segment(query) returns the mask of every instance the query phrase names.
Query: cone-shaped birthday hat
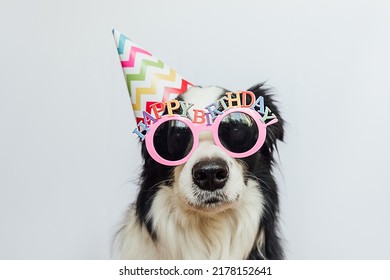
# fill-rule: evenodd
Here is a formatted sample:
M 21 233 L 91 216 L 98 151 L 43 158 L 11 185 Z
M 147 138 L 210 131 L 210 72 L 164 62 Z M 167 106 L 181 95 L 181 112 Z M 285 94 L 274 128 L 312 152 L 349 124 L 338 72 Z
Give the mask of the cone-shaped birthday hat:
M 150 113 L 150 107 L 153 103 L 175 99 L 180 94 L 184 93 L 193 84 L 184 78 L 167 65 L 144 49 L 139 46 L 118 31 L 114 29 L 113 34 L 115 39 L 120 60 L 123 70 L 137 123 L 143 119 L 143 111 Z

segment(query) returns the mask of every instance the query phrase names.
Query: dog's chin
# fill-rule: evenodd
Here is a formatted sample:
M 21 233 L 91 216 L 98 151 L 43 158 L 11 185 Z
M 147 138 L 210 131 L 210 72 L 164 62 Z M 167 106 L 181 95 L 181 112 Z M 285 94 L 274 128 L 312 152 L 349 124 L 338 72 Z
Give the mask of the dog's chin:
M 221 212 L 226 211 L 234 207 L 239 198 L 239 194 L 234 200 L 228 198 L 223 195 L 211 193 L 205 197 L 204 195 L 200 195 L 196 197 L 192 197 L 191 199 L 186 198 L 184 202 L 184 206 L 187 210 L 194 211 L 199 213 L 208 214 L 213 214 Z
M 204 214 L 212 214 L 221 212 L 226 211 L 232 208 L 234 203 L 232 202 L 221 201 L 217 202 L 198 202 L 200 203 L 187 202 L 186 205 L 187 210 L 188 210 Z

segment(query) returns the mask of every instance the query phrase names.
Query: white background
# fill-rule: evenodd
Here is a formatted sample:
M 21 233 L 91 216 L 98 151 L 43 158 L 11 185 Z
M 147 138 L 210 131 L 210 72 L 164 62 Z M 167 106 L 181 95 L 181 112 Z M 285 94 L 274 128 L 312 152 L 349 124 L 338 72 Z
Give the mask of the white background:
M 154 1 L 8 1 L 0 0 L 0 259 L 109 259 L 111 239 L 126 208 L 133 200 L 137 188 L 136 181 L 141 161 L 137 142 L 130 132 L 134 126 L 130 103 L 111 30 L 116 28 L 197 84 L 223 86 L 231 90 L 242 90 L 264 80 L 273 89 L 286 122 L 286 144 L 280 145 L 280 166 L 277 175 L 281 193 L 281 226 L 288 259 L 390 259 L 390 148 L 390 5 L 388 1 L 248 1 L 184 1 L 176 0 Z

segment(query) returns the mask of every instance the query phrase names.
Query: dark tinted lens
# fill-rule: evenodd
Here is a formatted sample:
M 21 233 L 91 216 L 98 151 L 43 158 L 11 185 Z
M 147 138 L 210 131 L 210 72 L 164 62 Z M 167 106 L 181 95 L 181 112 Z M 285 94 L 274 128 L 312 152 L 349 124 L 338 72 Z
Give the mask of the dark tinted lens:
M 258 137 L 259 133 L 257 125 L 255 121 L 247 114 L 238 112 L 234 112 L 224 117 L 221 122 L 218 129 L 218 135 L 221 142 L 224 147 L 228 150 L 235 153 L 241 153 L 245 152 L 249 150 L 256 144 Z
M 173 121 L 168 121 L 160 125 L 157 129 L 154 135 L 153 141 L 156 152 L 163 158 L 167 160 L 174 161 L 182 159 L 189 154 L 193 145 L 193 136 L 191 131 L 189 127 L 182 121 L 172 120 Z

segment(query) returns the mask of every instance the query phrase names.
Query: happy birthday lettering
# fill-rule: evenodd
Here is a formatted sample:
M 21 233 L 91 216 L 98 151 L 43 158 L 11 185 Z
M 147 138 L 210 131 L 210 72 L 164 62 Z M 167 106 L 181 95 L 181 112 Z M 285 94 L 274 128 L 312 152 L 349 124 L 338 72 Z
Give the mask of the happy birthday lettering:
M 196 124 L 205 124 L 209 127 L 217 117 L 226 111 L 233 108 L 249 108 L 256 111 L 261 114 L 261 119 L 264 124 L 266 120 L 274 119 L 276 117 L 267 106 L 264 105 L 264 99 L 262 95 L 256 99 L 255 95 L 249 91 L 244 91 L 240 92 L 227 92 L 225 96 L 222 97 L 215 102 L 207 106 L 203 110 L 193 109 L 194 116 L 192 122 Z M 158 122 L 158 121 L 166 110 L 168 116 L 175 116 L 188 117 L 188 111 L 195 105 L 184 101 L 174 100 L 163 102 L 156 102 L 150 106 L 150 113 L 143 111 L 143 121 L 140 121 L 132 133 L 137 135 L 143 141 L 149 130 L 149 124 Z M 181 114 L 174 113 L 174 111 L 181 109 Z

